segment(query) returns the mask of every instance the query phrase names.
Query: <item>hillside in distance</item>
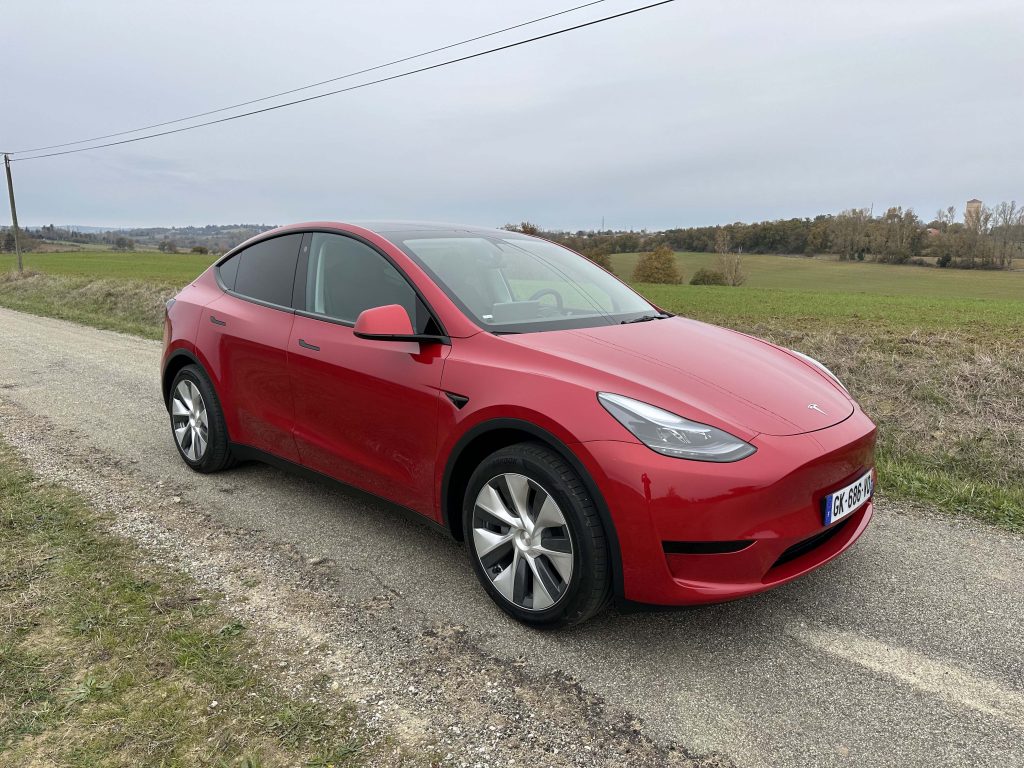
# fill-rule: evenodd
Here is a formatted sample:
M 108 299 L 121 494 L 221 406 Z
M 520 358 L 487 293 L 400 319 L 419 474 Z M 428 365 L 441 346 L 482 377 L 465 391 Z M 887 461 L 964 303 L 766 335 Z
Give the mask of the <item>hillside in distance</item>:
M 172 246 L 169 250 L 189 250 L 194 247 L 204 247 L 211 253 L 222 253 L 255 235 L 273 228 L 273 224 L 226 224 L 220 225 L 104 229 L 92 227 L 76 227 L 47 225 L 35 228 L 26 226 L 23 233 L 27 242 L 23 244 L 23 250 L 33 250 L 35 243 L 57 243 L 84 246 L 105 246 L 118 249 L 147 249 Z

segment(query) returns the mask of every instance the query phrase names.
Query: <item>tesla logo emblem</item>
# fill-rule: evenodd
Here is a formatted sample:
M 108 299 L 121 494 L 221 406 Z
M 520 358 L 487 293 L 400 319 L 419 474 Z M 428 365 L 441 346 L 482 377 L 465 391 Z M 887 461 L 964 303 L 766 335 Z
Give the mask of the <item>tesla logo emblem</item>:
M 807 405 L 808 409 L 814 410 L 824 415 L 829 415 L 825 411 L 820 408 L 818 404 L 812 403 Z

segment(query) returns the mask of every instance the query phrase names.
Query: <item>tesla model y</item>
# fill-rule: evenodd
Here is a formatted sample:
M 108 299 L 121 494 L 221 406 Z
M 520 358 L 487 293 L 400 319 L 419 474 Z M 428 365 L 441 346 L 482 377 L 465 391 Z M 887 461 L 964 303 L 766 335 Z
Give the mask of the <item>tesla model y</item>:
M 168 303 L 161 379 L 173 437 L 182 460 L 200 473 L 221 470 L 238 460 L 261 460 L 296 467 L 361 489 L 420 514 L 465 543 L 475 575 L 499 607 L 523 622 L 547 627 L 581 622 L 613 600 L 664 605 L 700 604 L 735 599 L 791 581 L 836 557 L 858 540 L 873 515 L 875 426 L 832 373 L 811 358 L 744 334 L 667 313 L 586 258 L 549 241 L 503 230 L 407 223 L 350 224 L 319 222 L 284 227 L 260 235 L 230 251 Z

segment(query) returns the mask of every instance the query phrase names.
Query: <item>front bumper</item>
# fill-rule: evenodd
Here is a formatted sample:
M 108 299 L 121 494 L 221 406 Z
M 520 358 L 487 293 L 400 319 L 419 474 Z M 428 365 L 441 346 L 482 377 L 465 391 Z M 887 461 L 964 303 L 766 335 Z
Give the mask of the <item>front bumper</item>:
M 858 408 L 848 419 L 827 429 L 795 436 L 759 436 L 752 441 L 758 453 L 731 465 L 688 461 L 663 456 L 636 442 L 598 441 L 577 444 L 572 447 L 604 496 L 620 545 L 623 597 L 631 601 L 664 605 L 685 605 L 727 601 L 766 590 L 798 577 L 838 556 L 856 541 L 870 522 L 874 506 L 869 502 L 847 518 L 825 530 L 821 506 L 825 494 L 849 482 L 874 465 L 875 426 Z

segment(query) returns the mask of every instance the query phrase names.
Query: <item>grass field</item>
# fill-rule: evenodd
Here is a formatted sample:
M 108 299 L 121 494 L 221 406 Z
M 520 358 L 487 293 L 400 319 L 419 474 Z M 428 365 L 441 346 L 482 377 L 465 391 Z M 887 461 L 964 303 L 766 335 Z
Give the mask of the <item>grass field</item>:
M 962 298 L 1024 300 L 1024 270 L 1005 272 L 978 270 L 946 270 L 916 266 L 875 264 L 870 262 L 840 261 L 832 257 L 753 255 L 744 257 L 743 267 L 748 278 L 744 287 L 792 291 Z M 680 253 L 676 253 L 677 263 L 687 283 L 699 268 L 713 268 L 716 255 L 707 253 Z M 613 254 L 612 261 L 616 273 L 625 280 L 630 281 L 640 254 Z
M 156 251 L 132 252 L 90 251 L 73 252 L 31 253 L 23 255 L 25 269 L 46 274 L 73 276 L 104 277 L 135 280 L 164 282 L 183 285 L 190 281 L 211 264 L 215 257 L 188 253 L 169 254 Z M 9 271 L 15 267 L 15 256 L 3 253 L 0 257 L 0 272 Z
M 635 285 L 655 303 L 672 312 L 748 332 L 815 356 L 836 371 L 880 427 L 879 463 L 883 493 L 924 501 L 952 513 L 966 514 L 1017 530 L 1024 530 L 1024 315 L 1024 272 L 992 272 L 933 269 L 793 257 L 749 256 L 743 264 L 749 280 L 743 287 Z M 159 339 L 164 301 L 208 265 L 211 258 L 187 254 L 82 252 L 28 255 L 28 267 L 41 273 L 22 278 L 0 275 L 0 305 Z M 676 255 L 686 278 L 715 259 L 709 253 Z M 638 255 L 621 253 L 612 258 L 617 273 L 628 280 Z M 12 258 L 3 257 L 0 269 L 11 266 Z

